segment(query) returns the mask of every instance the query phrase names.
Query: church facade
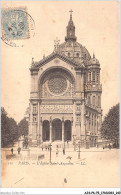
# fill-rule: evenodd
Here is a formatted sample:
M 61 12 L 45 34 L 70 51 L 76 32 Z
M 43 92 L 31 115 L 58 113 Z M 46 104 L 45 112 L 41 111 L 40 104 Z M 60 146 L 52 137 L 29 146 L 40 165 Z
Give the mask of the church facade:
M 99 61 L 95 57 L 95 55 L 91 56 L 87 49 L 79 43 L 77 41 L 75 34 L 75 27 L 72 18 L 72 12 L 71 12 L 69 21 L 67 27 L 67 33 L 65 38 L 65 42 L 61 44 L 57 41 L 55 42 L 54 51 L 47 57 L 43 56 L 43 59 L 38 62 L 34 62 L 33 60 L 30 68 L 31 78 L 30 104 L 29 107 L 29 139 L 30 143 L 36 143 L 36 144 L 44 142 L 59 142 L 63 144 L 67 141 L 80 141 L 82 147 L 86 146 L 91 147 L 96 146 L 100 132 L 100 128 L 102 120 L 101 100 L 102 86 L 100 83 L 100 65 Z

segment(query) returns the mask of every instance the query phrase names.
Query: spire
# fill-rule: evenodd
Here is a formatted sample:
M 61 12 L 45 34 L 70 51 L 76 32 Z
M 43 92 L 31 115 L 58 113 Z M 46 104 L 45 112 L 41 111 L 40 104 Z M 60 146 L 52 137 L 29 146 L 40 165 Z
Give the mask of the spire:
M 76 41 L 75 31 L 75 27 L 72 19 L 72 12 L 74 11 L 70 10 L 69 13 L 70 11 L 70 19 L 68 23 L 67 30 L 67 36 L 65 37 L 65 41 L 70 41 L 68 40 L 75 41 Z
M 32 57 L 31 67 L 32 66 L 34 66 L 34 58 Z
M 70 21 L 72 21 L 72 12 L 74 11 L 70 10 L 69 13 L 70 11 Z
M 95 58 L 95 54 L 93 52 L 93 60 Z

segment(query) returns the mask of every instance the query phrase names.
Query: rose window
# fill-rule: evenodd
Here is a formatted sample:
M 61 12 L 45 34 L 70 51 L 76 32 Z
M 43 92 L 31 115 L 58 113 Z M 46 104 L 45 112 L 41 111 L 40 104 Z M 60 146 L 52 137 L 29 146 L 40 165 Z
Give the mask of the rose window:
M 66 80 L 63 76 L 57 75 L 54 76 L 53 74 L 53 78 L 52 76 L 48 81 L 48 87 L 50 91 L 51 92 L 55 94 L 59 94 L 63 93 L 66 89 L 67 87 L 67 81 Z

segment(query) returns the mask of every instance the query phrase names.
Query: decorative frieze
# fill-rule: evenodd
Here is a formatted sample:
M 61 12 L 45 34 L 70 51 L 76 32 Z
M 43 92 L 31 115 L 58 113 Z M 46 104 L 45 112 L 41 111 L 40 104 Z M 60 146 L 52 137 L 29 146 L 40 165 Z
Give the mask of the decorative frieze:
M 73 113 L 73 105 L 41 105 L 40 108 L 40 113 Z

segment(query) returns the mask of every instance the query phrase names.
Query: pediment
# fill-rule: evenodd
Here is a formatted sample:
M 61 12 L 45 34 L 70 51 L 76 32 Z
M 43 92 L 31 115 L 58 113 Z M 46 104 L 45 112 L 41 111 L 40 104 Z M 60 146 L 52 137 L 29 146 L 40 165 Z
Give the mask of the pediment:
M 55 59 L 55 63 L 57 60 L 61 60 L 71 65 L 75 68 L 83 68 L 84 70 L 85 66 L 83 62 L 82 63 L 78 63 L 73 60 L 70 59 L 66 56 L 56 52 L 51 53 L 53 54 L 48 55 L 48 56 L 43 58 L 43 59 L 38 62 L 33 62 L 31 68 L 29 69 L 38 69 L 51 61 Z

